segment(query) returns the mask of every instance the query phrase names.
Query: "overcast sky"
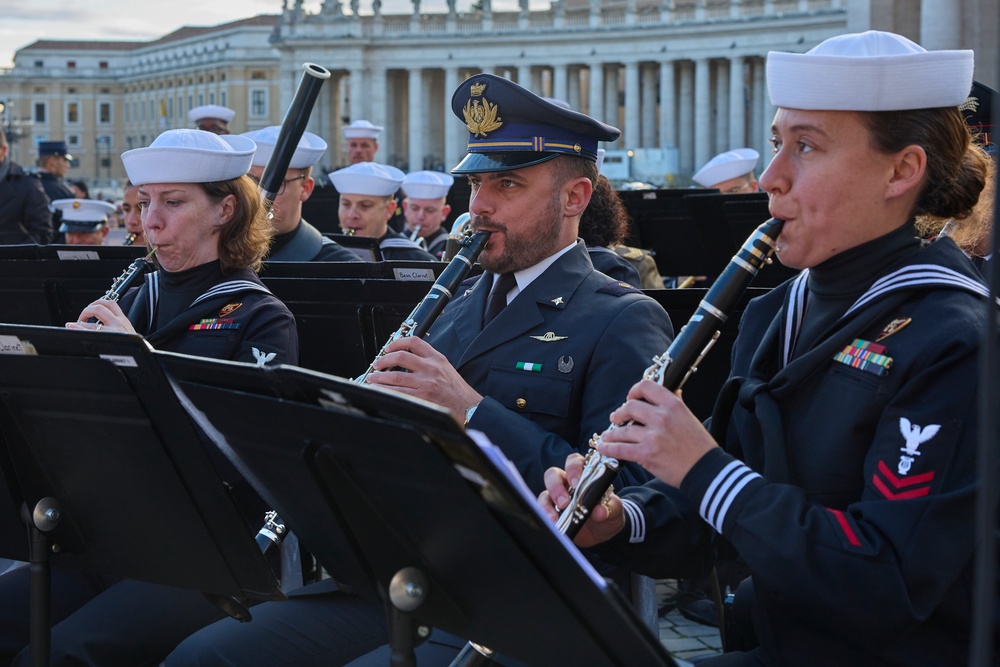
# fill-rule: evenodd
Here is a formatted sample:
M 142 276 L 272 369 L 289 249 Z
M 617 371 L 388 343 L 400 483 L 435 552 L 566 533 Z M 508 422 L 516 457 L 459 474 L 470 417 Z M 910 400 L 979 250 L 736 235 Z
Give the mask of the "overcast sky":
M 89 40 L 100 39 L 133 41 L 151 40 L 165 35 L 182 26 L 209 26 L 262 14 L 278 14 L 283 0 L 135 0 L 99 0 L 95 2 L 84 0 L 0 0 L 0 67 L 11 67 L 15 51 L 39 39 Z M 412 0 L 383 0 L 383 13 L 402 13 L 412 11 Z M 424 0 L 420 5 L 424 12 L 446 11 L 446 0 Z M 494 1 L 494 9 L 518 6 L 516 0 Z M 307 0 L 304 4 L 307 11 L 317 12 L 322 0 Z M 361 14 L 370 13 L 371 0 L 361 0 Z M 472 4 L 472 0 L 458 0 L 458 10 L 462 11 Z M 349 11 L 349 0 L 343 0 L 344 9 Z

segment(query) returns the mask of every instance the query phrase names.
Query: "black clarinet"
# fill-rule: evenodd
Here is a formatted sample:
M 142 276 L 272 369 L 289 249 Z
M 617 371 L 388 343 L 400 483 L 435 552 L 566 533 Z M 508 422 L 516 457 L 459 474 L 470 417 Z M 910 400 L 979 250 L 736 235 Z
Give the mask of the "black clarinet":
M 487 231 L 477 231 L 460 241 L 461 248 L 443 271 L 429 291 L 386 342 L 363 374 L 352 381 L 357 384 L 363 384 L 370 373 L 374 372 L 375 362 L 384 355 L 387 347 L 397 339 L 411 336 L 424 337 L 452 297 L 454 291 L 468 274 L 486 245 L 491 232 Z
M 643 374 L 643 378 L 657 382 L 671 391 L 677 391 L 696 370 L 697 366 L 718 339 L 721 329 L 752 280 L 763 266 L 769 263 L 784 221 L 772 218 L 761 224 L 745 242 L 710 289 L 690 319 L 663 354 L 654 358 L 653 363 Z M 595 433 L 589 442 L 590 448 L 579 483 L 571 492 L 571 501 L 561 513 L 556 525 L 557 529 L 572 539 L 579 531 L 593 509 L 605 497 L 620 469 L 620 463 L 617 459 L 601 455 L 596 448 L 601 442 L 601 435 Z M 626 425 L 611 424 L 609 430 Z
M 152 260 L 156 250 L 155 248 L 145 256 L 134 260 L 113 282 L 110 289 L 99 299 L 116 302 L 130 289 L 139 283 L 146 273 L 154 267 Z M 88 324 L 98 322 L 98 318 L 92 317 L 87 320 Z
M 132 246 L 135 242 L 138 237 L 138 233 L 134 232 L 129 232 L 123 242 L 123 246 Z

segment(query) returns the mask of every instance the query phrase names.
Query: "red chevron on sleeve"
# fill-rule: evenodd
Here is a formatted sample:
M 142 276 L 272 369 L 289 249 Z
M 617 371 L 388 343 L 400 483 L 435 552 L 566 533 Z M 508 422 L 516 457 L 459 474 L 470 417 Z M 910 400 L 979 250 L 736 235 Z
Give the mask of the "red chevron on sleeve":
M 928 495 L 930 491 L 930 485 L 936 473 L 931 471 L 910 477 L 899 477 L 880 459 L 876 471 L 873 475 L 872 482 L 876 489 L 888 500 L 901 500 L 922 497 Z

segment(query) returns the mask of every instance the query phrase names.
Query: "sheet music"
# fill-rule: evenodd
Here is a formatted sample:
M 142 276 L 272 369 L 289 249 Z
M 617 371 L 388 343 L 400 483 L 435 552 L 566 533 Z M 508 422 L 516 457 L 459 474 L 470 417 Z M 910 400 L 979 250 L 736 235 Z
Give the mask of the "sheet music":
M 536 495 L 531 491 L 514 465 L 506 456 L 499 447 L 495 446 L 483 432 L 471 429 L 466 433 L 480 448 L 495 466 L 526 501 L 527 505 L 538 518 L 540 524 L 546 526 L 559 540 L 597 587 L 603 591 L 608 587 L 608 582 L 604 579 L 570 539 L 556 529 L 555 525 L 542 511 L 538 503 Z M 456 465 L 458 472 L 471 481 L 481 485 L 485 483 L 479 474 L 462 466 Z

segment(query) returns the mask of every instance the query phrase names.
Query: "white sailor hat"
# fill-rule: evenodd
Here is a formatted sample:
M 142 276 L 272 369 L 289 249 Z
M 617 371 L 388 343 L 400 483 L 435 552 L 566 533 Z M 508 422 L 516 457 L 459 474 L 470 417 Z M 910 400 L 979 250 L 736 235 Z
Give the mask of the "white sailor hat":
M 195 107 L 189 110 L 188 115 L 189 120 L 194 123 L 207 118 L 218 119 L 228 123 L 232 121 L 236 114 L 235 110 L 219 105 L 211 104 Z
M 394 167 L 373 162 L 360 162 L 328 174 L 330 180 L 339 193 L 372 196 L 391 196 L 399 189 L 404 179 L 405 175 L 402 171 Z
M 975 54 L 970 50 L 928 51 L 905 37 L 887 32 L 869 31 L 830 38 L 804 54 L 769 52 L 767 59 L 767 83 L 772 104 L 777 107 L 811 110 L 888 111 L 959 106 L 966 101 L 972 82 Z
M 99 231 L 104 227 L 109 216 L 115 212 L 115 207 L 108 202 L 89 199 L 67 198 L 52 201 L 51 206 L 62 213 L 62 224 L 59 229 L 60 232 L 72 232 L 83 233 Z
M 384 127 L 375 125 L 368 120 L 360 119 L 352 122 L 348 125 L 344 127 L 342 131 L 345 138 L 368 138 L 377 139 Z
M 313 166 L 320 158 L 327 149 L 327 143 L 317 135 L 306 131 L 300 139 L 288 165 L 289 168 L 304 169 Z M 253 166 L 266 166 L 271 157 L 280 132 L 280 126 L 270 126 L 260 130 L 250 131 L 240 135 L 254 141 L 257 147 L 252 162 Z
M 201 130 L 183 129 L 172 129 L 162 133 L 147 147 L 126 151 L 121 157 L 130 181 L 135 185 L 151 183 L 205 183 L 230 180 L 246 174 L 250 167 L 256 146 L 252 140 L 241 135 L 219 135 Z
M 454 177 L 446 173 L 431 171 L 418 171 L 407 174 L 402 183 L 403 190 L 407 197 L 414 199 L 438 199 L 446 197 L 454 181 Z
M 692 180 L 704 187 L 709 188 L 723 182 L 749 173 L 755 169 L 759 156 L 758 151 L 748 148 L 739 148 L 716 155 L 692 176 Z

